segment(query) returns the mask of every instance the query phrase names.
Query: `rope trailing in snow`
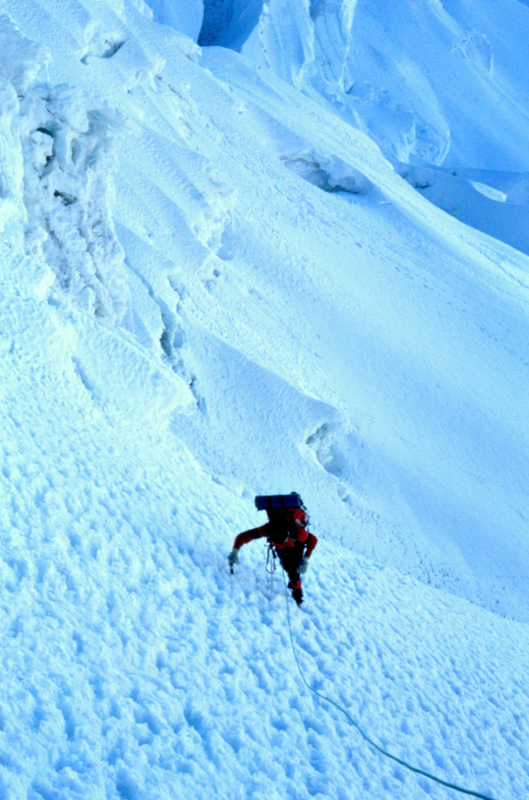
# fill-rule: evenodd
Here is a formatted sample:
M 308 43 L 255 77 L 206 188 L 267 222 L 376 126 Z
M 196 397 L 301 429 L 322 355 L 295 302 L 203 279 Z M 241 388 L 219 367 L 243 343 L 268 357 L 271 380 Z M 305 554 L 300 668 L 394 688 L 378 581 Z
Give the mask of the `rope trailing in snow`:
M 287 615 L 290 638 L 292 649 L 298 670 L 304 684 L 310 691 L 321 699 L 329 703 L 345 715 L 349 721 L 361 735 L 365 741 L 383 755 L 409 770 L 423 776 L 455 791 L 464 794 L 484 800 L 494 800 L 490 797 L 458 786 L 449 782 L 443 780 L 425 771 L 413 766 L 391 754 L 382 748 L 369 738 L 354 719 L 351 717 L 347 711 L 331 699 L 327 697 L 311 687 L 306 680 L 301 668 L 294 643 L 290 614 L 290 607 L 285 575 L 283 575 L 287 608 Z

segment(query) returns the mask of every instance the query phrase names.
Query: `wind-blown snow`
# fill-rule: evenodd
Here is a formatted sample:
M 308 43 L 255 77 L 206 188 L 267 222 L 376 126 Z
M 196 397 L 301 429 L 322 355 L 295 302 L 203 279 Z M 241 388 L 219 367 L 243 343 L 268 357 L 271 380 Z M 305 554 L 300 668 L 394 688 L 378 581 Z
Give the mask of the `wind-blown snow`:
M 259 544 L 247 545 L 233 578 L 225 562 L 236 532 L 259 524 L 254 494 L 297 490 L 303 495 L 320 541 L 306 579 L 306 607 L 292 610 L 294 639 L 308 683 L 341 704 L 381 746 L 425 770 L 500 800 L 518 800 L 527 794 L 527 636 L 528 312 L 526 32 L 529 9 L 520 2 L 448 3 L 304 2 L 226 3 L 222 25 L 219 4 L 122 0 L 0 0 L 0 286 L 2 531 L 0 554 L 2 625 L 0 724 L 0 797 L 8 800 L 229 798 L 445 798 L 455 794 L 405 771 L 371 751 L 340 714 L 304 692 L 290 647 L 282 582 L 270 583 Z

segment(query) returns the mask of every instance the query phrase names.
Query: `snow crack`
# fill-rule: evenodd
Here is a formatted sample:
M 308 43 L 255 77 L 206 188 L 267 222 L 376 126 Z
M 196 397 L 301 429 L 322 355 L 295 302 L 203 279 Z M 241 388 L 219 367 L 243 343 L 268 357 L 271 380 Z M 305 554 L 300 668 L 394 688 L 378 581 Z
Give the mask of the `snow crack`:
M 319 156 L 313 153 L 294 156 L 281 156 L 281 160 L 287 168 L 305 180 L 326 192 L 333 193 L 342 192 L 354 194 L 363 194 L 372 188 L 372 184 L 366 176 L 361 172 L 335 156 Z
M 37 116 L 39 124 L 23 139 L 24 169 L 24 201 L 28 218 L 27 253 L 43 260 L 55 271 L 58 285 L 91 313 L 117 321 L 121 319 L 125 310 L 125 287 L 124 254 L 115 234 L 111 214 L 113 188 L 107 172 L 113 168 L 112 139 L 119 123 L 117 115 L 97 107 L 85 94 L 62 87 L 47 87 L 45 99 L 37 96 L 30 105 L 31 116 Z
M 119 323 L 125 310 L 125 287 L 124 254 L 115 233 L 111 215 L 113 200 L 114 139 L 122 126 L 121 118 L 84 92 L 64 85 L 54 86 L 37 80 L 38 73 L 48 62 L 47 50 L 23 37 L 6 15 L 0 15 L 0 93 L 2 97 L 2 129 L 6 136 L 0 150 L 0 196 L 9 201 L 12 219 L 24 226 L 25 251 L 33 263 L 45 265 L 56 275 L 56 285 L 91 313 Z M 4 209 L 3 220 L 9 220 Z

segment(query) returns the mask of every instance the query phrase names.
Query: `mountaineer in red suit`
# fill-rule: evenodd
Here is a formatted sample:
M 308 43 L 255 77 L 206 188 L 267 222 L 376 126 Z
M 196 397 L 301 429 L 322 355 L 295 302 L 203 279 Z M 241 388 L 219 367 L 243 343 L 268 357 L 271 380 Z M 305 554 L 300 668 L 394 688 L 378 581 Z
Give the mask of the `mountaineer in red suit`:
M 259 510 L 266 510 L 269 521 L 264 525 L 238 534 L 235 539 L 232 551 L 227 558 L 231 568 L 239 562 L 239 550 L 245 544 L 255 539 L 266 538 L 270 546 L 275 552 L 289 579 L 288 588 L 292 590 L 292 597 L 299 606 L 303 602 L 302 581 L 300 576 L 306 572 L 309 559 L 318 541 L 316 537 L 306 529 L 308 518 L 301 499 L 296 492 L 289 495 L 263 496 L 256 497 L 256 505 Z

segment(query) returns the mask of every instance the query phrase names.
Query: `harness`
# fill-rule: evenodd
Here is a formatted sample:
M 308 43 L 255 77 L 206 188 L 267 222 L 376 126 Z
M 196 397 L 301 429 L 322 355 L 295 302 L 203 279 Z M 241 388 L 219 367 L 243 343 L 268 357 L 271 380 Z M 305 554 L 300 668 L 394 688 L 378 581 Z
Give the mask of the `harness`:
M 272 576 L 276 569 L 276 561 L 277 557 L 283 563 L 283 554 L 285 555 L 299 544 L 303 547 L 308 538 L 307 526 L 309 521 L 307 513 L 300 496 L 294 492 L 289 495 L 279 495 L 257 496 L 254 501 L 258 510 L 266 510 L 269 518 L 269 529 L 267 537 L 268 543 L 266 561 L 266 572 Z
M 266 571 L 272 576 L 276 569 L 276 559 L 280 557 L 279 553 L 285 553 L 295 547 L 298 543 L 303 544 L 298 537 L 298 532 L 305 531 L 294 519 L 281 520 L 283 526 L 278 519 L 277 523 L 277 527 L 272 529 L 271 533 L 267 538 L 267 550 Z M 307 537 L 307 533 L 305 533 L 305 538 Z

